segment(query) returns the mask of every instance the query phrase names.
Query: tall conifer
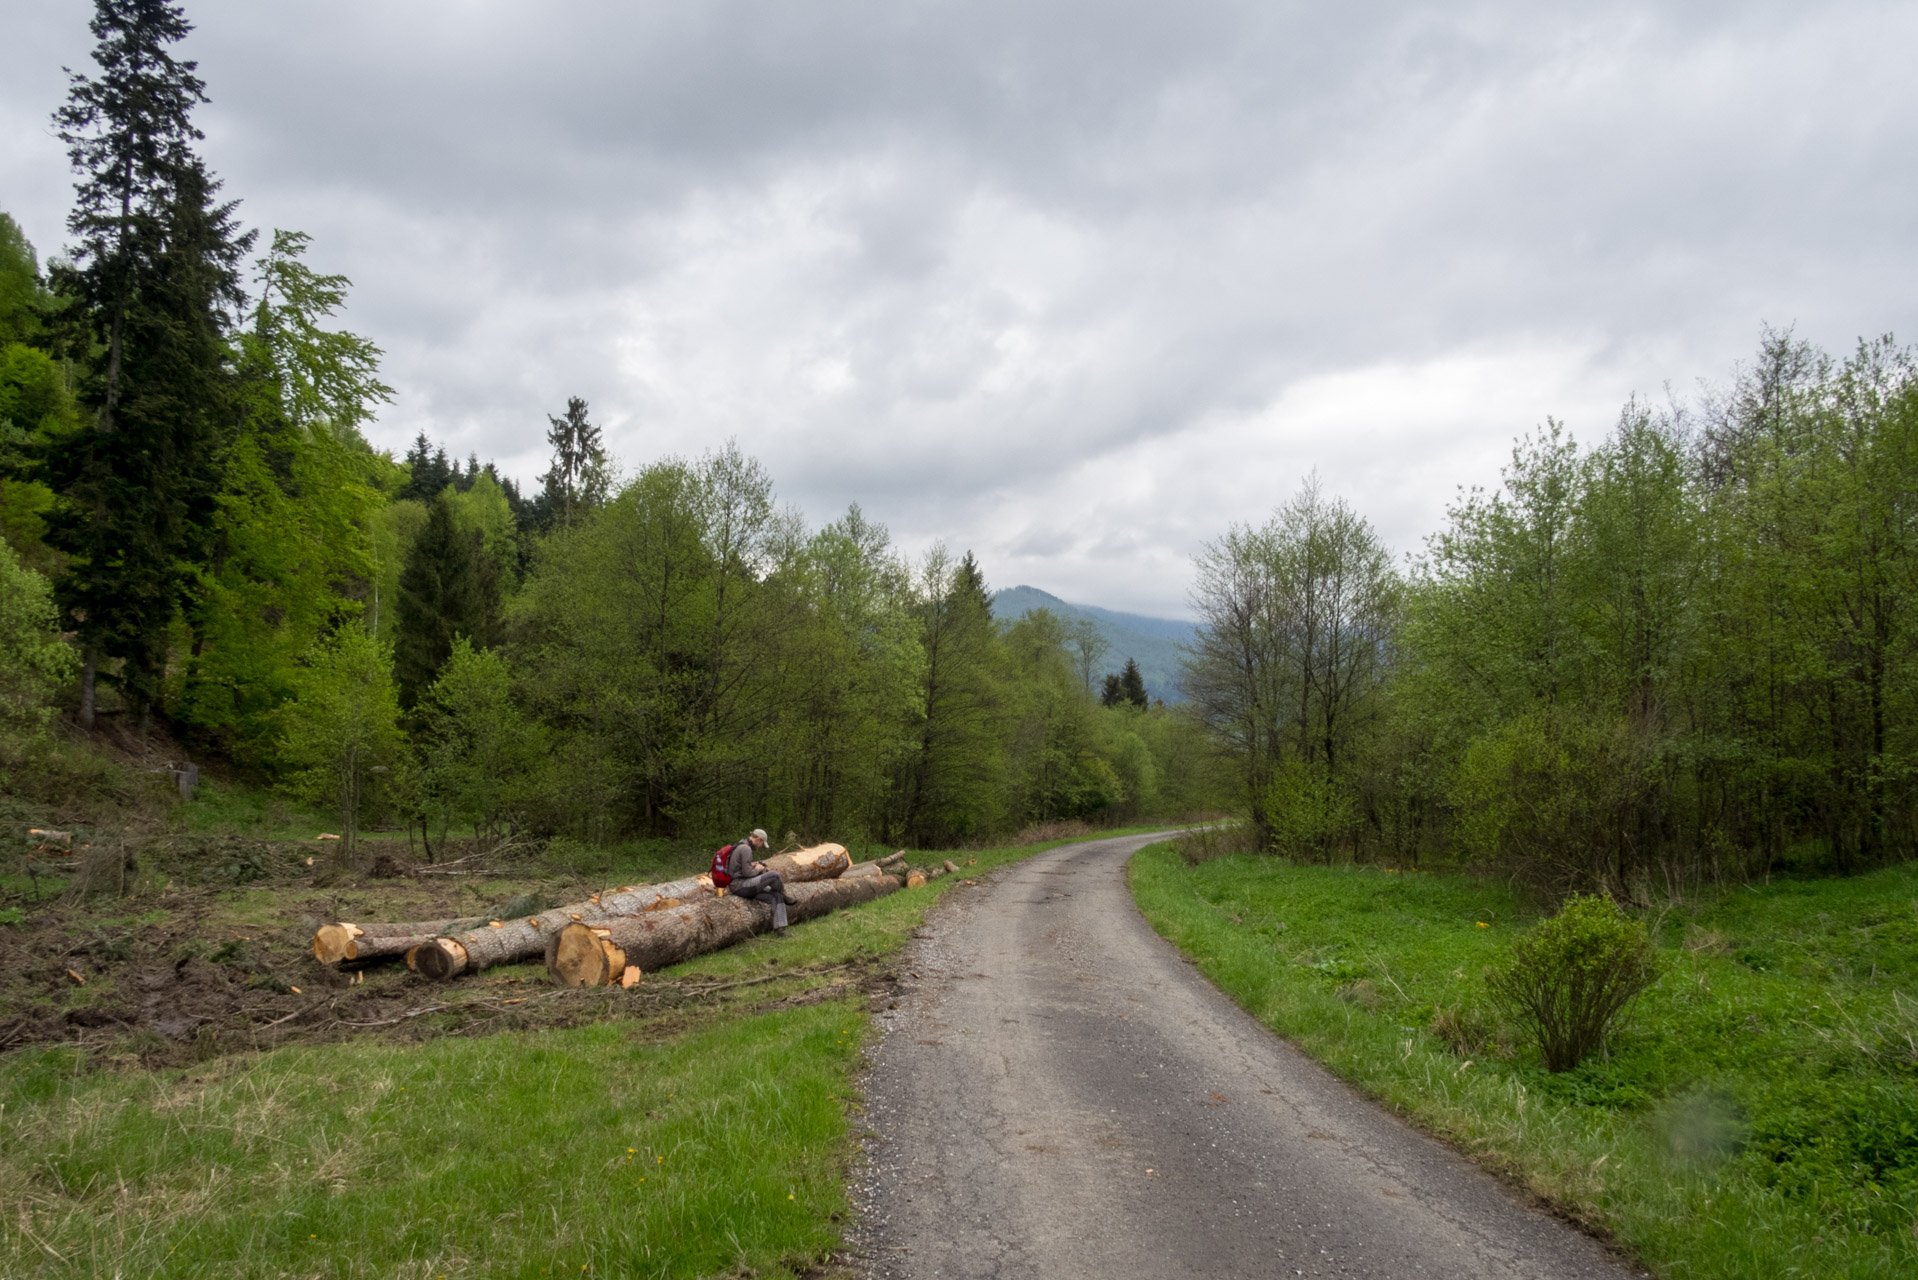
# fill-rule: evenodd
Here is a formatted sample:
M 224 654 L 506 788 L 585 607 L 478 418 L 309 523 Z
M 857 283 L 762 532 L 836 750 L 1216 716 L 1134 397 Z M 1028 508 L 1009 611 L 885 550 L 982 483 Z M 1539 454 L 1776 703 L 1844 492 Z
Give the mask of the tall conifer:
M 424 431 L 419 431 L 413 445 L 405 456 L 404 463 L 409 472 L 409 478 L 396 495 L 401 500 L 411 499 L 431 503 L 450 482 L 454 472 L 443 444 L 435 449 Z
M 176 60 L 167 48 L 191 31 L 178 5 L 159 0 L 95 0 L 96 78 L 72 73 L 68 102 L 54 117 L 79 178 L 70 226 L 73 265 L 56 276 L 59 288 L 81 304 L 92 345 L 81 386 L 82 424 L 49 448 L 45 473 L 61 500 L 49 523 L 49 541 L 73 558 L 60 594 L 85 651 L 81 721 L 92 722 L 94 670 L 103 657 L 123 660 L 120 682 L 130 704 L 149 710 L 164 674 L 167 631 L 201 557 L 217 483 L 219 443 L 229 417 L 228 308 L 241 300 L 238 267 L 252 240 L 234 228 L 234 203 L 214 204 L 219 187 L 192 148 L 203 136 L 190 121 L 191 109 L 206 99 L 193 62 Z
M 609 493 L 611 474 L 599 427 L 589 422 L 587 401 L 570 396 L 564 416 L 549 416 L 548 440 L 553 449 L 552 469 L 540 477 L 544 487 L 540 500 L 546 522 L 570 529 L 581 513 L 603 504 Z
M 480 533 L 459 528 L 451 505 L 443 495 L 430 502 L 428 522 L 414 544 L 400 578 L 394 672 L 403 705 L 411 708 L 422 692 L 431 685 L 452 652 L 456 640 L 464 636 L 478 649 L 493 646 L 499 641 L 500 581 L 484 552 Z

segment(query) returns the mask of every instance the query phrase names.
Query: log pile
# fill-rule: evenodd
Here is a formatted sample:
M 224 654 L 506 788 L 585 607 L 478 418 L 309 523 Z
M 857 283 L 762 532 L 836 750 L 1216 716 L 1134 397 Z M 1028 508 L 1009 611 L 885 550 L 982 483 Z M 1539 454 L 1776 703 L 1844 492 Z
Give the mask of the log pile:
M 703 874 L 663 884 L 631 886 L 537 914 L 511 919 L 466 918 L 383 924 L 336 922 L 322 925 L 313 936 L 314 958 L 327 965 L 359 963 L 404 956 L 409 967 L 431 979 L 446 980 L 496 965 L 543 957 L 556 982 L 571 986 L 631 985 L 641 973 L 735 943 L 771 927 L 771 907 L 716 892 L 710 876 Z M 905 853 L 854 866 L 844 846 L 826 844 L 763 859 L 768 869 L 779 872 L 796 904 L 787 909 L 791 921 L 802 921 L 892 892 L 902 884 L 896 869 Z
M 575 987 L 633 984 L 641 973 L 731 946 L 772 928 L 772 908 L 764 903 L 726 896 L 592 925 L 577 922 L 566 925 L 549 942 L 546 956 L 548 971 L 558 985 Z M 791 885 L 788 919 L 796 923 L 882 896 L 901 887 L 896 877 L 879 874 Z

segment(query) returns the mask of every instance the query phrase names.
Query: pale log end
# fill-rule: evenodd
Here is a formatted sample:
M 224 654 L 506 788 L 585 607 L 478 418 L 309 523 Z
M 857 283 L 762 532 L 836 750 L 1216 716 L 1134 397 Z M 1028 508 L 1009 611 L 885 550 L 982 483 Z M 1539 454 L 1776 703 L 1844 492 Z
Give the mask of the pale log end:
M 593 928 L 577 923 L 571 923 L 562 928 L 550 949 L 549 970 L 558 985 L 569 987 L 594 987 L 606 985 L 610 976 L 610 966 L 609 945 Z
M 468 958 L 466 947 L 455 939 L 439 937 L 414 949 L 409 955 L 409 963 L 414 970 L 433 980 L 442 981 L 456 977 L 467 970 Z
M 353 940 L 364 932 L 355 924 L 340 922 L 321 926 L 314 936 L 313 949 L 316 960 L 324 964 L 336 964 L 344 960 L 356 958 L 357 950 Z

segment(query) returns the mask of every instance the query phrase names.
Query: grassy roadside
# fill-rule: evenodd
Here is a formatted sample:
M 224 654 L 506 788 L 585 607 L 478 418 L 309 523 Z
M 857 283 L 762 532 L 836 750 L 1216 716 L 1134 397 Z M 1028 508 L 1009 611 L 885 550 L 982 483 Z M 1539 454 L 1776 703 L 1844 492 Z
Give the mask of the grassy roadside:
M 1918 866 L 1858 877 L 1736 890 L 1707 905 L 1668 912 L 1653 922 L 1668 968 L 1604 1057 L 1555 1077 L 1489 1009 L 1481 973 L 1530 920 L 1502 888 L 1465 877 L 1395 874 L 1374 869 L 1301 867 L 1243 855 L 1188 867 L 1170 845 L 1153 845 L 1132 860 L 1132 890 L 1149 921 L 1243 1007 L 1366 1092 L 1632 1250 L 1664 1277 L 1765 1279 L 1788 1276 L 1881 1280 L 1918 1275 L 1918 928 Z
M 973 877 L 1065 842 L 952 853 L 963 873 L 654 974 L 632 992 L 554 992 L 533 966 L 516 966 L 408 998 L 456 1002 L 391 1027 L 340 1041 L 210 1057 L 185 1068 L 146 1070 L 125 1059 L 113 1070 L 70 1048 L 31 1048 L 0 1056 L 0 1274 L 48 1276 L 270 1277 L 703 1276 L 745 1267 L 762 1276 L 798 1275 L 823 1262 L 838 1239 L 853 1121 L 852 1084 L 868 1027 L 867 992 L 886 990 L 887 966 L 938 899 Z M 526 1026 L 510 1021 L 536 1007 L 580 1025 Z M 509 1032 L 472 1035 L 479 1014 L 504 1013 Z

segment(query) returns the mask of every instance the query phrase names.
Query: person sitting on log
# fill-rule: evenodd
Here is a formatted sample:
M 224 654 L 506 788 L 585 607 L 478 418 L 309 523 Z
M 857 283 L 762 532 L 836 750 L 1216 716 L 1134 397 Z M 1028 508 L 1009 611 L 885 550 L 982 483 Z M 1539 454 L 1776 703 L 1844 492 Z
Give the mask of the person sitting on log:
M 727 859 L 727 873 L 731 878 L 726 891 L 735 896 L 768 903 L 772 905 L 774 930 L 783 934 L 788 924 L 786 907 L 796 901 L 787 895 L 781 876 L 753 858 L 754 853 L 767 847 L 767 835 L 763 829 L 754 829 L 747 838 L 734 845 Z

